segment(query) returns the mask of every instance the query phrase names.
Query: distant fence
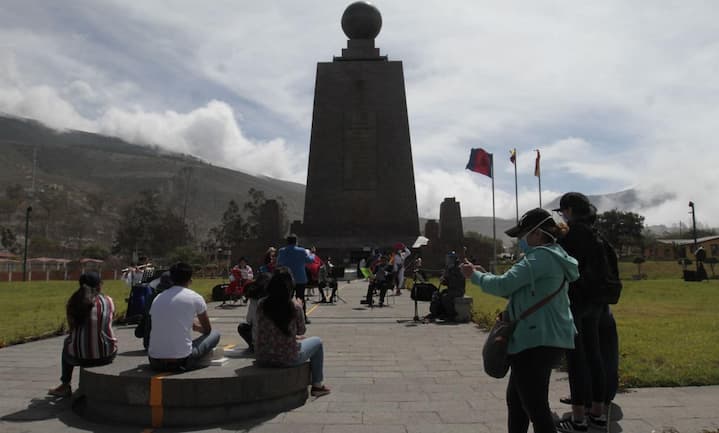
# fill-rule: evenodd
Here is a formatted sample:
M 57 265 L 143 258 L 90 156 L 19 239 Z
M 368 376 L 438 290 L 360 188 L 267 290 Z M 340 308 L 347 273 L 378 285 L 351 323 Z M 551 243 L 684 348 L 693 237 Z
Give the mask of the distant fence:
M 72 281 L 77 281 L 83 270 L 31 270 L 27 272 L 27 281 L 61 281 L 65 280 Z M 13 271 L 9 272 L 0 272 L 0 282 L 23 281 L 23 275 L 22 271 Z M 219 272 L 215 270 L 211 271 L 200 270 L 194 272 L 195 278 L 226 278 L 227 275 Z M 123 271 L 119 270 L 104 270 L 100 271 L 102 280 L 116 280 L 120 279 Z

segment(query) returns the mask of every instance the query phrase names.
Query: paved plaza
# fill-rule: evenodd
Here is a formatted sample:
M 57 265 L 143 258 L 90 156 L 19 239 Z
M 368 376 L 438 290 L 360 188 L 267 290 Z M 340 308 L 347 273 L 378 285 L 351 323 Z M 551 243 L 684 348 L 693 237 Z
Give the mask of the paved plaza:
M 0 349 L 0 376 L 3 386 L 0 402 L 0 432 L 135 432 L 166 431 L 314 433 L 464 433 L 506 432 L 506 409 L 504 399 L 506 380 L 494 380 L 482 371 L 481 348 L 486 334 L 472 324 L 415 324 L 412 320 L 414 309 L 408 293 L 388 299 L 388 305 L 383 308 L 368 309 L 359 303 L 366 291 L 366 282 L 356 281 L 351 283 L 340 283 L 340 300 L 335 304 L 308 304 L 312 324 L 308 326 L 308 335 L 319 335 L 325 343 L 325 381 L 333 390 L 331 394 L 317 399 L 310 398 L 303 407 L 267 418 L 196 428 L 173 429 L 95 424 L 80 418 L 71 411 L 69 400 L 46 397 L 47 389 L 59 384 L 61 337 L 54 338 Z M 719 386 L 706 387 L 662 388 L 631 390 L 616 396 L 611 432 L 643 433 L 702 433 L 719 431 Z M 209 305 L 213 325 L 222 332 L 221 345 L 244 345 L 236 332 L 237 323 L 244 318 L 246 306 L 220 308 L 216 302 Z M 553 409 L 560 415 L 570 410 L 558 400 L 569 393 L 566 373 L 554 372 L 549 396 Z M 120 356 L 138 356 L 138 362 L 147 362 L 138 352 L 141 342 L 132 335 L 132 327 L 119 327 Z M 419 303 L 420 315 L 426 314 L 428 303 Z M 73 389 L 77 388 L 78 370 L 73 376 Z

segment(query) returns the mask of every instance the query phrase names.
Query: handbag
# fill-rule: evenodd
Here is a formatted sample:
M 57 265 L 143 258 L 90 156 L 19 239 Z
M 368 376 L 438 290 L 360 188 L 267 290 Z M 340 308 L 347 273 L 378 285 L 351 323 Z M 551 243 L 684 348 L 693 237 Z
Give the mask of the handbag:
M 487 337 L 482 350 L 484 370 L 490 376 L 494 378 L 502 378 L 506 376 L 510 366 L 508 352 L 508 347 L 509 341 L 519 321 L 527 317 L 549 302 L 553 297 L 559 293 L 564 286 L 566 279 L 564 279 L 557 290 L 548 295 L 544 298 L 522 313 L 519 318 L 511 321 L 509 313 L 506 309 L 497 316 L 496 320 Z

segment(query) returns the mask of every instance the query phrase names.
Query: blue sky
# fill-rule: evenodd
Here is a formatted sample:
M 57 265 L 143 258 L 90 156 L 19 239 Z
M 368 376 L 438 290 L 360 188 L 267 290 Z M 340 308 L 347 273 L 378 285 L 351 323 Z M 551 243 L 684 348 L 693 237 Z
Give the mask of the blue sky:
M 541 149 L 543 202 L 571 189 L 597 195 L 636 187 L 645 198 L 660 195 L 672 197 L 652 207 L 638 206 L 634 210 L 646 216 L 646 223 L 670 225 L 689 221 L 687 202 L 696 202 L 698 221 L 719 227 L 719 177 L 717 173 L 719 120 L 719 3 L 711 1 L 657 2 L 486 1 L 456 0 L 449 2 L 396 0 L 374 2 L 383 15 L 383 28 L 375 43 L 384 54 L 404 65 L 419 210 L 421 216 L 436 217 L 443 197 L 454 196 L 461 202 L 463 215 L 492 215 L 490 179 L 463 170 L 471 147 L 482 147 L 495 154 L 497 216 L 514 217 L 514 178 L 508 150 L 518 148 L 520 210 L 537 206 L 537 180 L 533 175 L 534 149 Z M 0 5 L 0 112 L 38 119 L 53 127 L 89 130 L 192 154 L 230 168 L 305 183 L 316 65 L 339 54 L 347 43 L 339 22 L 348 1 L 199 2 L 177 0 L 132 2 L 108 0 L 31 1 L 5 0 Z

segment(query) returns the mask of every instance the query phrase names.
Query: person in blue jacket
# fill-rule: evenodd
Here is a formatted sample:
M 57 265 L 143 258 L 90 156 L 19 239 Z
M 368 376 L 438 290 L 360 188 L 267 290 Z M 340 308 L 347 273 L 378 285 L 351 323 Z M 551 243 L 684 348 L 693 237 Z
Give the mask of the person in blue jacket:
M 277 256 L 276 265 L 289 268 L 295 283 L 295 297 L 302 301 L 303 311 L 305 314 L 305 323 L 309 325 L 310 321 L 306 315 L 305 289 L 308 281 L 306 268 L 306 264 L 314 262 L 315 256 L 308 250 L 297 245 L 297 235 L 291 233 L 286 239 L 287 245 L 279 249 Z
M 524 256 L 502 275 L 494 275 L 467 261 L 461 266 L 463 274 L 487 293 L 508 298 L 508 311 L 512 320 L 516 320 L 523 312 L 550 295 L 560 289 L 546 304 L 524 319 L 519 321 L 509 341 L 510 373 L 506 396 L 508 409 L 508 433 L 527 433 L 530 420 L 535 433 L 557 432 L 548 401 L 548 390 L 552 367 L 556 364 L 565 350 L 574 347 L 575 329 L 567 295 L 568 283 L 576 280 L 579 276 L 577 261 L 566 253 L 556 240 L 566 233 L 566 225 L 558 226 L 549 212 L 538 207 L 525 213 L 516 225 L 505 232 L 508 236 L 516 238 Z

